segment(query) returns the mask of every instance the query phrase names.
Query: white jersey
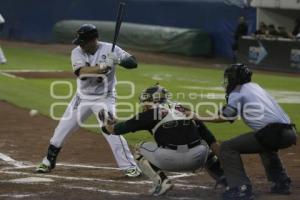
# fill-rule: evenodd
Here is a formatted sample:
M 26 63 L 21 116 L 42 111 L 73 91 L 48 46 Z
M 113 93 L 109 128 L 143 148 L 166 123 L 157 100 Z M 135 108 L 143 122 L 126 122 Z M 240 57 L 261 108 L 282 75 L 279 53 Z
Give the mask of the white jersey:
M 83 78 L 84 79 L 77 78 L 77 92 L 81 99 L 96 99 L 101 97 L 110 96 L 115 96 L 116 91 L 115 90 L 116 79 L 115 74 L 115 66 L 113 66 L 111 71 L 104 75 L 95 75 L 95 77 Z M 74 72 L 82 67 L 89 66 L 96 66 L 101 63 L 105 63 L 106 57 L 111 52 L 112 44 L 104 42 L 98 42 L 99 46 L 98 50 L 92 55 L 86 53 L 82 50 L 80 46 L 76 47 L 72 52 L 71 56 L 71 60 Z M 114 51 L 119 59 L 123 60 L 125 58 L 131 55 L 120 48 L 120 47 L 116 46 Z
M 280 123 L 291 124 L 290 120 L 288 116 L 282 109 L 276 101 L 262 88 L 258 84 L 254 83 L 248 83 L 244 84 L 239 88 L 230 93 L 228 101 L 228 105 L 238 110 L 245 123 L 254 130 L 258 130 L 264 127 L 268 124 L 273 123 Z
M 0 24 L 6 23 L 5 22 L 5 20 L 1 14 L 0 15 Z

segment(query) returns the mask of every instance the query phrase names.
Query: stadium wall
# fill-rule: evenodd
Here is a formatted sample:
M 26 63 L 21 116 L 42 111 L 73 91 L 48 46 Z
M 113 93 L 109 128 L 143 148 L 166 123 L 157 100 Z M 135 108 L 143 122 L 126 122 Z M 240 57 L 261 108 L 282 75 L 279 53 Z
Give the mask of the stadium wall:
M 237 19 L 240 15 L 244 15 L 249 25 L 249 31 L 254 32 L 256 23 L 256 10 L 252 8 L 241 8 L 237 6 L 225 4 L 222 0 L 213 0 L 209 1 L 205 0 L 126 0 L 127 4 L 125 17 L 125 21 L 137 23 L 188 28 L 200 28 L 204 31 L 210 34 L 213 42 L 213 52 L 215 56 L 232 57 L 232 52 L 231 48 L 233 41 L 233 33 L 237 25 Z M 7 22 L 1 35 L 5 38 L 30 41 L 39 42 L 54 42 L 52 30 L 55 23 L 61 20 L 69 19 L 110 21 L 115 19 L 118 0 L 55 0 L 49 1 L 29 0 L 24 1 L 16 0 L 0 0 L 0 11 L 6 19 Z

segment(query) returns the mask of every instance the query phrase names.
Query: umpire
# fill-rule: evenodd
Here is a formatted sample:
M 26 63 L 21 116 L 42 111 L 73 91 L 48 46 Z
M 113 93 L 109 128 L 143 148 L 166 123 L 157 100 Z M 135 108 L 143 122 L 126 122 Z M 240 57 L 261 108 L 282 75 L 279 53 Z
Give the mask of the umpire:
M 112 134 L 119 135 L 142 130 L 147 130 L 153 135 L 155 142 L 151 142 L 141 143 L 138 147 L 135 157 L 140 168 L 145 175 L 153 182 L 154 186 L 149 192 L 154 196 L 158 196 L 162 195 L 172 188 L 173 185 L 162 170 L 171 171 L 193 171 L 205 167 L 210 175 L 219 183 L 226 186 L 226 181 L 223 170 L 221 169 L 219 161 L 213 152 L 210 151 L 208 145 L 211 147 L 217 147 L 215 138 L 212 134 L 201 121 L 195 121 L 186 115 L 184 107 L 168 100 L 168 91 L 159 85 L 155 85 L 143 91 L 140 97 L 140 102 L 142 105 L 143 111 L 129 120 L 128 121 L 116 123 L 109 113 L 105 111 L 100 112 L 99 117 L 106 125 L 103 129 Z
M 290 187 L 291 181 L 286 172 L 277 153 L 279 149 L 287 148 L 296 143 L 297 137 L 294 123 L 292 125 L 288 116 L 277 103 L 265 90 L 255 83 L 251 83 L 252 72 L 248 67 L 243 64 L 234 64 L 226 69 L 224 75 L 224 85 L 226 89 L 227 104 L 220 113 L 219 117 L 211 122 L 222 122 L 229 121 L 233 122 L 240 115 L 243 120 L 253 131 L 224 142 L 221 145 L 220 154 L 220 158 L 229 187 L 223 195 L 223 200 L 249 200 L 254 198 L 250 181 L 245 172 L 240 154 L 250 154 L 259 153 L 267 175 L 268 180 L 273 183 L 271 190 L 272 193 L 285 195 L 290 194 Z

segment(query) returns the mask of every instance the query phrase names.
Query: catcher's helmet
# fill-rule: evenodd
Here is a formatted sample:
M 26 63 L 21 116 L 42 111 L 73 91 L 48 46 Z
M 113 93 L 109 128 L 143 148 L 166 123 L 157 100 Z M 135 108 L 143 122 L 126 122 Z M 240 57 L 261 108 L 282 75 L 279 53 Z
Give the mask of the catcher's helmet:
M 84 24 L 80 26 L 80 28 L 75 32 L 77 33 L 77 37 L 72 41 L 72 43 L 77 45 L 81 45 L 90 40 L 98 37 L 99 36 L 98 31 L 95 25 L 91 24 Z
M 225 69 L 224 76 L 224 86 L 226 89 L 226 94 L 228 95 L 234 90 L 237 85 L 241 85 L 246 83 L 251 82 L 252 72 L 245 64 L 234 64 Z
M 141 103 L 146 102 L 161 103 L 165 103 L 168 99 L 169 92 L 163 87 L 157 84 L 157 85 L 150 87 L 142 91 L 141 95 L 140 95 L 139 99 Z

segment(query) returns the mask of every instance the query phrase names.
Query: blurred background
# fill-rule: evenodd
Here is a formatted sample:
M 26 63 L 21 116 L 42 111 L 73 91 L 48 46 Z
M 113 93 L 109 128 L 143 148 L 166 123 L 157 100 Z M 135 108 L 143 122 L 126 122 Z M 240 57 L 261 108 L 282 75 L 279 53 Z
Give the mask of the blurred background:
M 128 47 L 145 50 L 176 53 L 185 55 L 218 57 L 252 63 L 256 66 L 267 68 L 274 68 L 289 71 L 294 70 L 299 72 L 299 44 L 296 40 L 299 33 L 300 21 L 300 5 L 299 0 L 124 0 L 127 5 L 124 21 L 136 24 L 151 25 L 158 25 L 162 27 L 152 27 L 151 35 L 157 35 L 149 41 L 145 39 L 150 27 L 130 26 L 123 25 L 123 29 L 128 30 L 126 36 L 128 40 L 121 36 L 121 41 Z M 119 0 L 61 0 L 45 1 L 41 3 L 37 0 L 20 1 L 16 0 L 0 0 L 0 12 L 6 21 L 0 38 L 11 40 L 19 40 L 43 43 L 64 42 L 69 43 L 76 29 L 81 22 L 66 22 L 55 29 L 55 25 L 62 20 L 81 20 L 114 21 Z M 183 32 L 179 29 L 167 30 L 163 27 L 172 27 L 188 29 Z M 285 54 L 278 49 L 274 50 L 275 46 L 280 46 L 280 49 L 285 49 Z M 105 32 L 109 29 L 99 25 L 99 29 Z M 183 44 L 188 46 L 184 51 L 174 49 L 181 49 Z M 112 35 L 112 28 L 103 39 Z M 190 34 L 191 29 L 197 29 L 194 33 Z M 282 57 L 278 64 L 278 55 Z M 262 52 L 261 47 L 265 48 L 266 52 Z M 144 46 L 145 41 L 151 43 Z M 263 59 L 267 51 L 268 57 Z M 152 45 L 158 43 L 157 47 Z

